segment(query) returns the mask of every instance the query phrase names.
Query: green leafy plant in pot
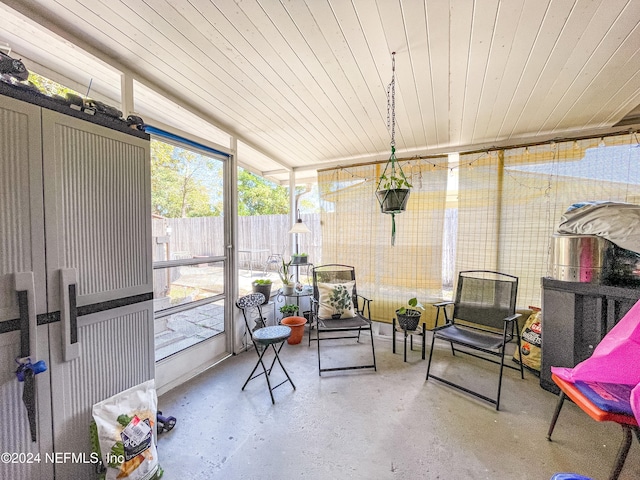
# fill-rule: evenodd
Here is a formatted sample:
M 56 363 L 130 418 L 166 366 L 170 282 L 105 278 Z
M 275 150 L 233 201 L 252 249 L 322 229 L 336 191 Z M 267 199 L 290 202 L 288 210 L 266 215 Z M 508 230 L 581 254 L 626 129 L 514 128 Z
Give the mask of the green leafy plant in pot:
M 390 214 L 392 219 L 391 246 L 395 245 L 396 230 L 395 215 L 405 211 L 412 186 L 407 179 L 395 155 L 395 52 L 392 52 L 392 77 L 391 81 L 387 87 L 387 125 L 391 134 L 391 154 L 380 177 L 376 191 L 376 197 L 383 214 Z
M 295 265 L 303 265 L 308 263 L 308 254 L 306 253 L 298 253 L 296 254 L 292 254 L 291 257 L 291 263 Z
M 294 290 L 293 274 L 290 271 L 291 265 L 291 261 L 286 262 L 282 259 L 282 265 L 278 273 L 282 281 L 283 285 L 283 294 L 288 295 L 293 294 Z
M 262 304 L 266 304 L 270 299 L 271 290 L 272 286 L 272 281 L 269 279 L 257 279 L 252 282 L 252 291 L 255 293 L 262 293 L 266 299 Z
M 405 210 L 412 186 L 408 181 L 401 169 L 398 168 L 397 172 L 393 172 L 388 175 L 383 174 L 380 178 L 379 188 L 376 192 L 381 208 L 381 213 L 400 213 Z
M 421 318 L 421 310 L 424 311 L 424 307 L 415 297 L 406 302 L 408 303 L 395 311 L 399 326 L 404 330 L 411 331 L 416 330 Z
M 283 317 L 295 316 L 299 309 L 298 305 L 294 304 L 286 304 L 281 307 L 280 307 L 279 311 L 283 314 Z
M 381 176 L 375 193 L 382 213 L 391 215 L 392 219 L 392 230 L 391 245 L 395 245 L 396 228 L 395 223 L 395 215 L 402 213 L 406 208 L 412 186 L 397 162 L 395 156 L 395 147 L 392 145 L 392 154 Z

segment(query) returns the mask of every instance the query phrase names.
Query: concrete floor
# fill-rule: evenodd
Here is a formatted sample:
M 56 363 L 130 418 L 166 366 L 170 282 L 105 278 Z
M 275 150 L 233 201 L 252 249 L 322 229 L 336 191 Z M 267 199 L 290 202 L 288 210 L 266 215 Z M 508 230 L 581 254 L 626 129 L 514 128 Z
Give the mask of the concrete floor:
M 159 458 L 167 480 L 178 479 L 417 479 L 463 480 L 468 479 L 548 479 L 556 472 L 576 472 L 599 480 L 608 478 L 622 435 L 619 425 L 594 422 L 570 402 L 566 402 L 550 443 L 545 436 L 558 397 L 540 388 L 537 377 L 526 371 L 524 382 L 514 370 L 505 372 L 500 413 L 494 407 L 434 381 L 425 382 L 426 364 L 417 350 L 410 352 L 407 364 L 402 361 L 402 345 L 398 342 L 398 353 L 393 355 L 390 337 L 375 336 L 378 369 L 318 374 L 316 346 L 307 347 L 306 335 L 301 345 L 285 345 L 280 356 L 295 384 L 296 391 L 287 383 L 273 391 L 276 403 L 272 406 L 264 377 L 259 377 L 240 390 L 258 356 L 250 350 L 227 360 L 159 398 L 159 410 L 178 419 L 175 429 L 159 436 Z M 439 346 L 433 371 L 460 379 L 464 375 L 474 385 L 494 384 L 495 366 L 468 356 L 451 357 L 448 347 Z M 358 345 L 343 339 L 340 348 L 323 343 L 329 361 L 359 357 L 366 361 L 368 343 Z M 640 446 L 635 438 L 620 480 L 640 479 Z M 271 378 L 281 379 L 285 376 L 276 367 Z M 493 386 L 485 393 L 492 395 Z

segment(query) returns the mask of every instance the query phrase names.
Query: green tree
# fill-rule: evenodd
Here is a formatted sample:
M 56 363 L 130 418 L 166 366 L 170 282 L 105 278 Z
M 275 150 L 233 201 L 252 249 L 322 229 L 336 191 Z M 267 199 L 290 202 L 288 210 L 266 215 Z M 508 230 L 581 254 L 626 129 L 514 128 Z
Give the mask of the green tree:
M 151 141 L 152 211 L 157 214 L 172 218 L 214 216 L 222 214 L 219 208 L 213 205 L 207 184 L 207 179 L 212 180 L 212 176 L 220 175 L 220 168 L 216 168 L 215 161 L 202 155 L 158 141 Z
M 285 214 L 290 213 L 288 189 L 250 172 L 244 169 L 240 169 L 238 176 L 238 211 L 240 216 L 262 215 Z

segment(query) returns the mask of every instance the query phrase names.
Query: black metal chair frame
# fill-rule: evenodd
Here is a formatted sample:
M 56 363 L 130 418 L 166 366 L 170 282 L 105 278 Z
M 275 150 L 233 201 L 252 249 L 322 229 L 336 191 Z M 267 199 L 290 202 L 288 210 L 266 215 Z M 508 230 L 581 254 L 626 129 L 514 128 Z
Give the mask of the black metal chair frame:
M 355 273 L 354 267 L 340 264 L 327 264 L 313 268 L 313 295 L 311 299 L 312 307 L 312 323 L 311 327 L 315 327 L 317 337 L 313 340 L 317 342 L 319 376 L 323 372 L 372 368 L 377 371 L 374 342 L 370 314 L 370 306 L 371 300 L 357 293 Z M 356 314 L 354 318 L 341 319 L 319 318 L 319 297 L 318 282 L 323 282 L 322 276 L 323 272 L 344 272 L 342 281 L 355 281 L 352 293 L 352 300 Z M 321 341 L 354 338 L 360 343 L 360 336 L 363 331 L 369 331 L 371 338 L 372 363 L 365 365 L 349 365 L 327 368 L 323 368 L 321 362 Z M 335 333 L 346 334 L 350 332 L 357 332 L 357 334 L 320 337 L 324 333 Z M 309 346 L 312 339 L 309 333 Z M 331 283 L 341 283 L 339 282 L 327 282 Z
M 280 359 L 279 354 L 291 332 L 291 328 L 284 326 L 264 326 L 264 319 L 262 313 L 261 306 L 265 299 L 263 293 L 253 293 L 240 298 L 235 305 L 241 310 L 244 318 L 246 329 L 253 343 L 258 359 L 253 369 L 247 378 L 242 388 L 244 390 L 248 382 L 264 374 L 268 386 L 272 402 L 274 404 L 273 390 L 287 382 L 291 383 L 294 390 L 296 388 Z M 263 330 L 263 333 L 272 333 L 273 335 L 267 340 L 256 339 L 249 325 L 249 316 L 248 311 L 255 308 L 258 316 L 255 320 L 256 327 L 255 330 Z M 270 379 L 271 372 L 277 360 L 287 379 L 272 387 Z M 265 354 L 269 349 L 270 345 L 274 353 L 274 357 L 269 368 L 267 369 L 263 360 Z M 262 366 L 263 371 L 255 375 L 258 366 Z M 280 329 L 288 329 L 288 334 L 281 334 Z
M 427 371 L 426 380 L 433 378 L 452 387 L 491 403 L 499 410 L 503 371 L 505 367 L 519 371 L 524 380 L 524 369 L 521 361 L 518 367 L 505 364 L 505 346 L 515 338 L 517 339 L 517 348 L 521 349 L 521 340 L 517 320 L 521 315 L 515 313 L 518 279 L 514 276 L 498 272 L 482 270 L 460 271 L 458 278 L 455 301 L 439 303 L 434 305 L 437 309 L 436 324 L 433 333 Z M 434 346 L 436 338 L 450 343 L 453 356 L 457 352 L 469 355 L 500 365 L 500 370 L 496 397 L 492 398 L 443 378 L 430 373 L 431 364 L 434 351 Z M 493 281 L 504 281 L 512 283 L 510 303 L 508 314 L 505 318 L 496 310 L 493 315 L 486 315 L 487 309 L 476 308 L 477 312 L 468 305 L 461 305 L 459 301 L 463 293 L 464 283 L 466 278 Z M 499 362 L 487 356 L 474 353 L 468 349 L 474 350 L 490 355 L 500 357 Z M 441 309 L 444 313 L 445 325 L 437 326 Z M 449 318 L 446 306 L 454 305 L 453 316 Z M 453 344 L 465 347 L 465 349 L 456 349 Z M 474 313 L 480 314 L 474 321 Z M 463 323 L 456 323 L 456 320 L 463 320 Z M 502 331 L 498 330 L 502 322 Z

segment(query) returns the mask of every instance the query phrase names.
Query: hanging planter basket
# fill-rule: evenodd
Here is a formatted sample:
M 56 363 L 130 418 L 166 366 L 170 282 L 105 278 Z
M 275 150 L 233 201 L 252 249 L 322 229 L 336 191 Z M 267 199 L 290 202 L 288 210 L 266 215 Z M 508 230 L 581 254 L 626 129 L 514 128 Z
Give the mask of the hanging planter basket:
M 392 79 L 387 88 L 387 126 L 391 132 L 391 154 L 380 177 L 375 193 L 382 213 L 391 215 L 392 223 L 391 246 L 395 245 L 396 230 L 395 215 L 405 211 L 410 192 L 412 186 L 403 171 L 395 156 L 395 51 L 392 54 Z
M 406 210 L 406 207 L 410 193 L 410 190 L 406 188 L 397 188 L 399 189 L 381 190 L 377 191 L 376 194 L 382 213 L 388 214 L 395 213 L 393 214 L 400 213 Z
M 395 215 L 405 211 L 409 197 L 411 185 L 405 175 L 397 161 L 395 155 L 395 147 L 392 146 L 390 157 L 381 176 L 375 193 L 382 213 L 391 215 L 392 219 L 392 225 L 391 246 L 395 245 L 396 230 Z

